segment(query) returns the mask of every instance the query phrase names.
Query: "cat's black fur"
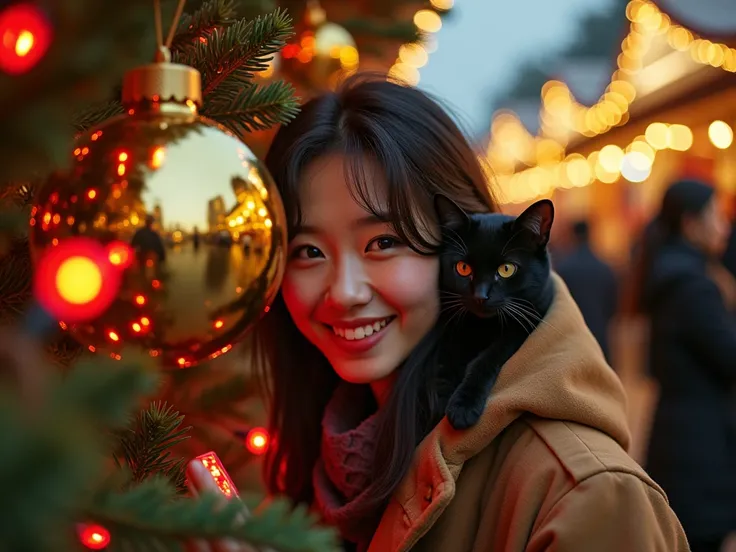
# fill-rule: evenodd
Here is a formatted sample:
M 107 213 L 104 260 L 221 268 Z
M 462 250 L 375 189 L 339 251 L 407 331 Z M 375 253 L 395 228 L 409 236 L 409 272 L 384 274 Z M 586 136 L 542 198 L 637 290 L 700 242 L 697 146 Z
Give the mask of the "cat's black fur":
M 519 217 L 496 214 L 467 214 L 445 195 L 436 195 L 435 206 L 442 230 L 442 244 L 440 252 L 440 287 L 442 298 L 442 323 L 446 329 L 442 354 L 444 366 L 467 366 L 447 405 L 446 412 L 450 424 L 457 429 L 469 428 L 478 421 L 502 367 L 519 348 L 544 317 L 552 301 L 554 293 L 547 245 L 554 216 L 553 203 L 546 199 L 530 205 Z M 499 273 L 499 268 L 510 262 L 516 269 L 512 276 L 503 279 Z M 500 272 L 509 275 L 508 267 Z M 458 263 L 467 263 L 458 270 Z

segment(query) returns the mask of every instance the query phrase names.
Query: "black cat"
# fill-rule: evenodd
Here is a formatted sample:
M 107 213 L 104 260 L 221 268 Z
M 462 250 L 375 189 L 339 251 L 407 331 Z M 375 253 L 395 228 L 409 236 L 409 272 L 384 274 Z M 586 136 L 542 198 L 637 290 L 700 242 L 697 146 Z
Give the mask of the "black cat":
M 442 356 L 445 366 L 467 366 L 447 405 L 446 412 L 450 424 L 458 430 L 473 426 L 480 418 L 491 390 L 503 365 L 516 352 L 546 314 L 554 295 L 547 245 L 554 216 L 554 207 L 550 200 L 541 200 L 531 205 L 518 217 L 496 214 L 467 214 L 445 195 L 436 195 L 435 206 L 442 230 L 442 244 L 440 252 L 440 284 L 443 316 L 440 322 L 445 328 Z

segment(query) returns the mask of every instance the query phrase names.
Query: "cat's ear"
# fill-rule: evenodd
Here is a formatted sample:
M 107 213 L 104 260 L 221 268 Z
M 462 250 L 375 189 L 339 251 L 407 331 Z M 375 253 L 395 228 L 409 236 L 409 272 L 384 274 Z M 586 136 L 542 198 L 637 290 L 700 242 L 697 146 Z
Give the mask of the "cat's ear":
M 531 233 L 534 237 L 536 244 L 542 247 L 546 246 L 550 238 L 551 229 L 554 218 L 554 207 L 553 202 L 547 199 L 543 199 L 532 204 L 515 220 L 515 226 L 524 228 Z
M 434 197 L 434 204 L 440 225 L 452 228 L 457 228 L 469 223 L 468 215 L 452 200 L 443 194 L 438 193 Z

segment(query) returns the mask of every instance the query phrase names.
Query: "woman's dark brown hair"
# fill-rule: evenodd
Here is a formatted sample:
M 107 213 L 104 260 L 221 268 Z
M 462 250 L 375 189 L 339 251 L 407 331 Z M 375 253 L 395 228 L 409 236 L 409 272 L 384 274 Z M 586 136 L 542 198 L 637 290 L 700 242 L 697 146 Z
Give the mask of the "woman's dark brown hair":
M 375 78 L 355 77 L 345 82 L 338 90 L 307 102 L 294 120 L 279 130 L 265 160 L 284 202 L 289 232 L 300 223 L 299 188 L 305 167 L 327 153 L 340 153 L 349 161 L 346 165 L 354 198 L 369 211 L 377 212 L 376 191 L 362 170 L 367 157 L 383 170 L 387 186 L 381 213 L 386 211 L 399 237 L 421 254 L 434 254 L 437 245 L 428 229 L 434 220 L 433 197 L 439 191 L 451 197 L 469 212 L 491 212 L 497 208 L 475 153 L 456 124 L 437 103 L 419 90 Z M 279 294 L 269 312 L 254 331 L 254 359 L 268 383 L 271 402 L 270 427 L 274 440 L 266 461 L 266 476 L 269 489 L 299 502 L 312 502 L 312 472 L 320 452 L 322 414 L 339 380 L 322 354 L 297 331 Z M 403 364 L 379 424 L 379 443 L 372 482 L 374 503 L 386 501 L 405 473 L 417 443 L 441 416 L 433 388 L 422 375 L 435 344 L 429 335 Z

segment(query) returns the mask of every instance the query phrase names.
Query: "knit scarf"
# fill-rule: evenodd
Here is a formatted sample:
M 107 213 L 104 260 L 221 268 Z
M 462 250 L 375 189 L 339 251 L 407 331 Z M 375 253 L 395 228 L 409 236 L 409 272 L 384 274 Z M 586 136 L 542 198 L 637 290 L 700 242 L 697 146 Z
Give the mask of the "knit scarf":
M 325 411 L 322 424 L 321 456 L 316 465 L 313 475 L 316 505 L 327 523 L 337 528 L 343 538 L 356 544 L 359 551 L 366 550 L 380 520 L 382 508 L 369 506 L 366 500 L 372 461 L 374 456 L 377 419 L 374 400 L 369 386 L 343 383 L 336 390 Z

